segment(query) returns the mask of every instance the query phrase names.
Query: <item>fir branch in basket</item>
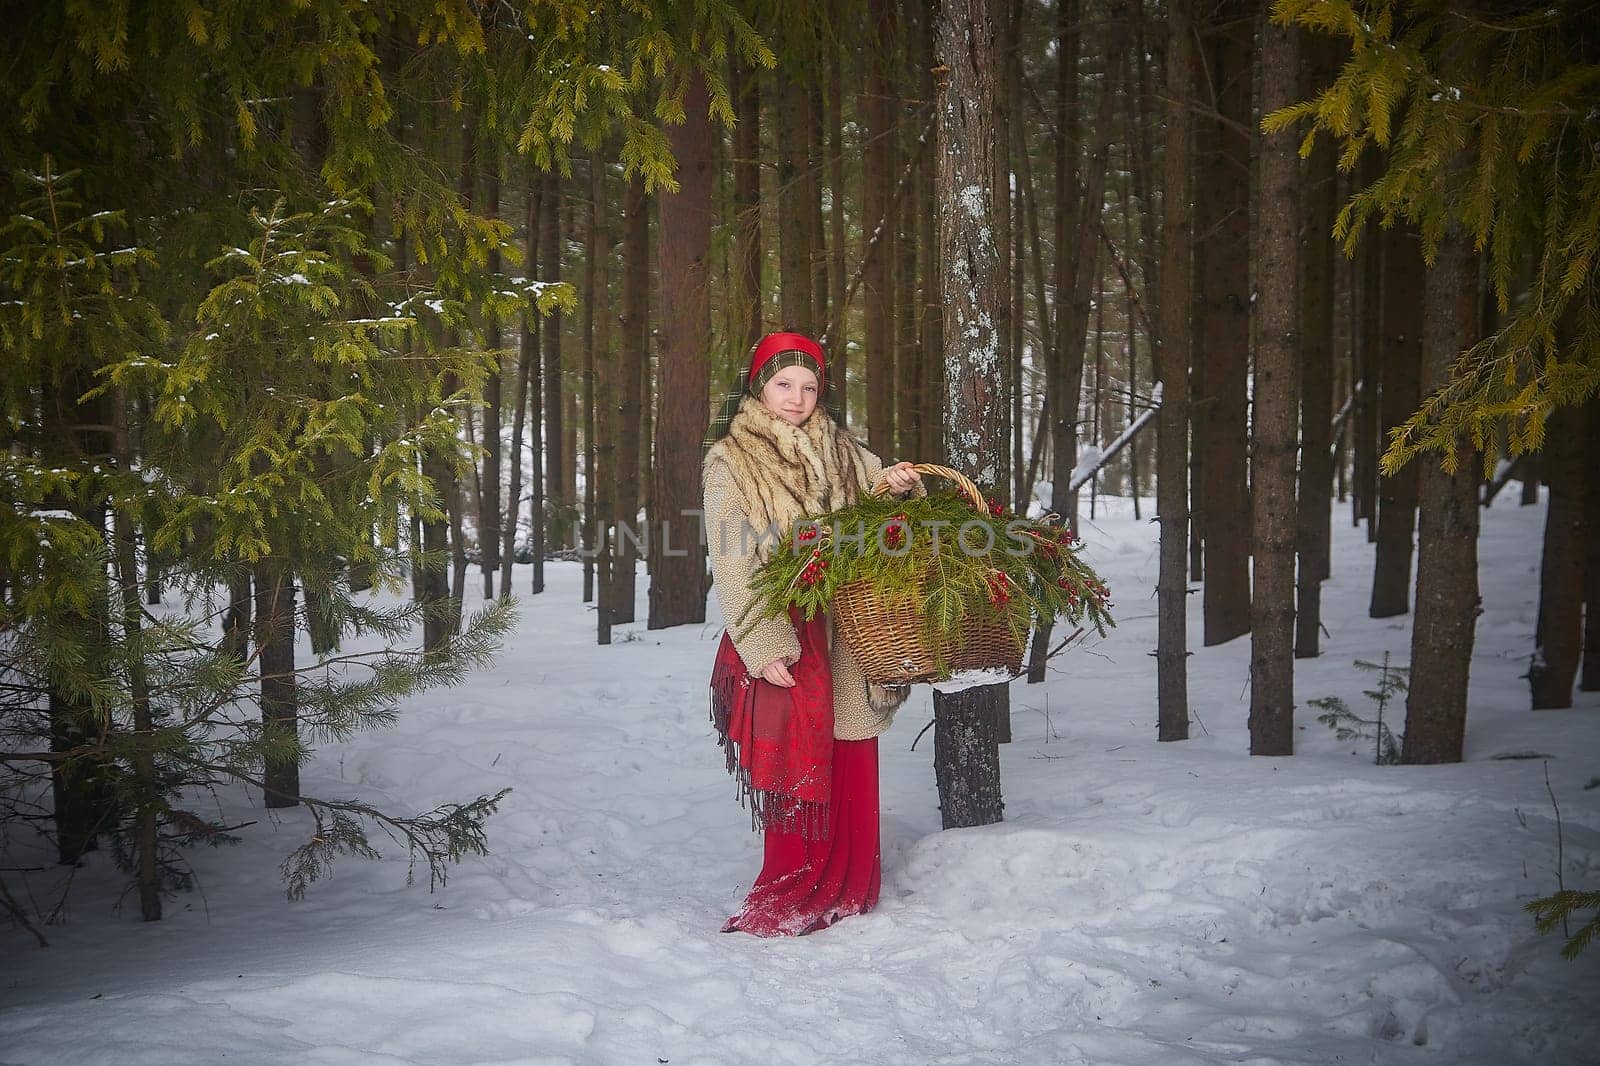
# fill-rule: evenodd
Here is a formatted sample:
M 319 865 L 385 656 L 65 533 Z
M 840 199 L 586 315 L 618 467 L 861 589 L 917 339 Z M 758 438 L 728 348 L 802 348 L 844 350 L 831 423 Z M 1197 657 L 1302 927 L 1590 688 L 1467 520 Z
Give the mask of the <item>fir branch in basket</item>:
M 809 618 L 828 607 L 839 587 L 863 579 L 880 599 L 891 602 L 906 597 L 920 597 L 926 637 L 940 643 L 956 634 L 972 611 L 1004 621 L 1021 641 L 1041 619 L 1064 617 L 1073 624 L 1088 623 L 1102 634 L 1113 623 L 1108 587 L 1081 557 L 1081 541 L 1052 521 L 1028 519 L 1002 509 L 991 501 L 987 513 L 978 513 L 964 496 L 943 492 L 906 500 L 873 496 L 847 508 L 809 518 L 786 532 L 752 579 L 753 596 L 745 612 L 773 618 L 796 606 Z

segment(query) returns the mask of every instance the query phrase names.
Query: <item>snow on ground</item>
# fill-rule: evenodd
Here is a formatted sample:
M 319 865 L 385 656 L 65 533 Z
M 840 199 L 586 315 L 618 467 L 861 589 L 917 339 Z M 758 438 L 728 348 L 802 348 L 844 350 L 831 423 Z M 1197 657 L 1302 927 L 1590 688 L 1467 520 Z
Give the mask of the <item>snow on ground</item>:
M 1371 549 L 1339 512 L 1323 658 L 1297 664 L 1297 756 L 1257 760 L 1246 755 L 1248 638 L 1201 649 L 1198 595 L 1191 597 L 1193 740 L 1155 743 L 1155 529 L 1121 507 L 1087 525 L 1092 557 L 1113 586 L 1121 628 L 1057 659 L 1047 685 L 1013 687 L 1015 741 L 1003 749 L 1006 822 L 989 828 L 940 832 L 928 736 L 909 750 L 932 705 L 921 688 L 882 742 L 884 894 L 879 910 L 802 939 L 767 941 L 717 932 L 755 876 L 761 855 L 707 724 L 705 686 L 720 624 L 652 632 L 632 624 L 609 649 L 595 646 L 575 564 L 551 564 L 547 594 L 524 601 L 520 628 L 494 669 L 461 688 L 412 701 L 395 728 L 320 751 L 303 776 L 307 790 L 420 809 L 508 786 L 516 789 L 490 824 L 493 855 L 462 864 L 439 893 L 405 885 L 405 855 L 391 846 L 381 863 L 343 862 L 298 905 L 284 902 L 276 864 L 308 831 L 304 812 L 265 812 L 242 792 L 224 798 L 230 820 L 257 819 L 239 850 L 194 856 L 202 891 L 170 903 L 168 921 L 145 926 L 101 855 L 77 873 L 67 923 L 47 928 L 48 951 L 8 929 L 0 988 L 0 1062 L 36 1064 L 467 1064 L 1118 1064 L 1591 1063 L 1599 1037 L 1600 946 L 1573 963 L 1558 957 L 1559 939 L 1536 936 L 1521 904 L 1556 887 L 1556 824 L 1544 772 L 1562 805 L 1566 885 L 1600 886 L 1600 791 L 1581 787 L 1600 772 L 1600 698 L 1582 693 L 1575 711 L 1530 713 L 1523 674 L 1531 646 L 1543 508 L 1517 508 L 1510 492 L 1485 516 L 1483 590 L 1465 764 L 1430 768 L 1374 767 L 1369 742 L 1339 742 L 1303 700 L 1331 694 L 1368 713 L 1354 659 L 1409 658 L 1409 621 L 1366 619 Z M 52 869 L 27 883 L 41 900 L 61 875 Z

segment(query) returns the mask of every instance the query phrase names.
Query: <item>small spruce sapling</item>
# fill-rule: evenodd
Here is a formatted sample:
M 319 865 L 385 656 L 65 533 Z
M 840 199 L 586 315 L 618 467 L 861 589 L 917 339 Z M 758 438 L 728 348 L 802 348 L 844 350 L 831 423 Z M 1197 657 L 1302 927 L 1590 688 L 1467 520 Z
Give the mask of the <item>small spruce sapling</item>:
M 1371 738 L 1375 741 L 1375 765 L 1394 765 L 1400 762 L 1403 736 L 1395 734 L 1384 721 L 1384 714 L 1388 704 L 1398 695 L 1408 690 L 1409 668 L 1391 665 L 1390 653 L 1386 652 L 1381 664 L 1359 659 L 1353 662 L 1358 669 L 1377 674 L 1376 688 L 1364 690 L 1364 694 L 1375 703 L 1376 719 L 1366 719 L 1354 713 L 1342 699 L 1332 696 L 1309 700 L 1308 704 L 1321 710 L 1317 720 L 1333 730 L 1340 741 Z

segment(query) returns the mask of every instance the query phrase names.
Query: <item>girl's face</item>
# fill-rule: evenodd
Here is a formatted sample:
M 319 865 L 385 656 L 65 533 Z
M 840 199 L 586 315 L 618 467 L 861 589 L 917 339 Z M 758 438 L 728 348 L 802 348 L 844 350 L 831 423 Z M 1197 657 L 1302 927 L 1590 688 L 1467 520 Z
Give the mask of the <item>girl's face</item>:
M 790 366 L 778 372 L 767 382 L 760 395 L 761 402 L 777 416 L 793 426 L 799 426 L 806 422 L 816 407 L 819 396 L 819 381 L 817 375 L 807 368 L 799 366 Z

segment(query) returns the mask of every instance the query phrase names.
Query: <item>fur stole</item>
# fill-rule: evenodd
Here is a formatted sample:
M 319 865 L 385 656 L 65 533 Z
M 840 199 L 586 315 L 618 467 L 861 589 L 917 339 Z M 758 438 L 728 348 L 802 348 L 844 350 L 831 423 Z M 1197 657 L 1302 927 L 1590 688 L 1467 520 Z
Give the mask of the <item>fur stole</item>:
M 745 396 L 727 435 L 709 450 L 704 464 L 724 463 L 743 498 L 749 523 L 761 537 L 756 549 L 758 558 L 764 561 L 773 542 L 764 536 L 770 528 L 783 532 L 804 516 L 820 514 L 856 502 L 870 487 L 867 478 L 867 460 L 859 444 L 830 418 L 821 404 L 801 427 L 793 426 L 768 410 L 756 397 Z

